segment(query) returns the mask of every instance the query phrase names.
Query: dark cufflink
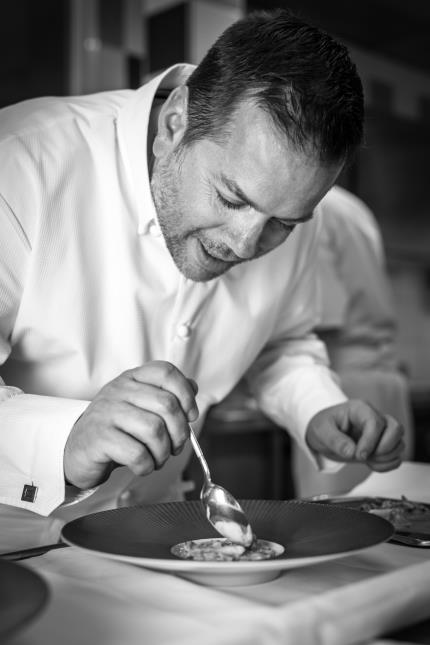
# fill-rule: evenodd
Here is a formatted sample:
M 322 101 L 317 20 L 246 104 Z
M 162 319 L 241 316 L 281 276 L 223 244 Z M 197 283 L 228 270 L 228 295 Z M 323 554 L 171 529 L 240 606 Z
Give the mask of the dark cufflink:
M 23 488 L 21 499 L 22 501 L 34 503 L 37 494 L 38 488 L 37 486 L 25 484 Z

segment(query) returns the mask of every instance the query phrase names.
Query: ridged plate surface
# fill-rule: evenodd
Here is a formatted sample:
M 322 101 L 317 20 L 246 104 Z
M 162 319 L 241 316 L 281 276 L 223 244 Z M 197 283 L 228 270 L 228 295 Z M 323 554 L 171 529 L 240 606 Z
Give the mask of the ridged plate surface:
M 384 519 L 346 508 L 300 501 L 264 500 L 240 500 L 254 531 L 259 538 L 279 543 L 286 549 L 281 556 L 269 561 L 209 562 L 199 562 L 177 559 L 169 550 L 177 543 L 195 539 L 214 537 L 218 535 L 208 522 L 201 501 L 179 502 L 130 507 L 101 512 L 73 520 L 63 528 L 62 539 L 67 543 L 105 556 L 128 561 L 150 568 L 180 574 L 206 584 L 248 584 L 274 578 L 284 569 L 312 564 L 351 553 L 388 540 L 394 531 L 392 525 Z

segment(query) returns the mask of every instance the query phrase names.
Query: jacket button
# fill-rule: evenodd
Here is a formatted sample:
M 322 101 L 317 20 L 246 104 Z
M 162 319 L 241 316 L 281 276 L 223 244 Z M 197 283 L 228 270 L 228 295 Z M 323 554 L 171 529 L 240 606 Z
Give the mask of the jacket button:
M 151 221 L 148 226 L 148 231 L 150 235 L 157 237 L 161 236 L 161 232 L 160 228 L 158 224 L 155 220 L 151 220 Z
M 190 337 L 191 333 L 191 328 L 189 324 L 188 323 L 184 323 L 180 325 L 179 325 L 177 329 L 177 336 L 183 339 L 187 339 Z

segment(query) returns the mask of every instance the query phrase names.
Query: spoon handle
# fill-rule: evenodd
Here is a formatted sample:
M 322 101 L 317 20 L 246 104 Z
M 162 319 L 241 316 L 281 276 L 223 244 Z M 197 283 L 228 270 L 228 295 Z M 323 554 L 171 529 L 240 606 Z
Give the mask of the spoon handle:
M 203 470 L 206 478 L 208 482 L 211 482 L 211 478 L 209 468 L 205 458 L 198 441 L 192 428 L 189 423 L 190 438 L 192 445 L 197 457 L 199 460 Z

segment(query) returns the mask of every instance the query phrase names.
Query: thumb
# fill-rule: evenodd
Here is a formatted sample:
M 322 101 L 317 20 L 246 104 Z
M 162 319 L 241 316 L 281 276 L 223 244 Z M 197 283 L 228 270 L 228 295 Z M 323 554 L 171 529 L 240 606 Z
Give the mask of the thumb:
M 308 425 L 306 433 L 306 440 L 309 447 L 314 451 L 334 460 L 341 461 L 349 461 L 353 460 L 355 456 L 356 446 L 354 440 L 347 434 L 348 426 L 345 422 L 343 406 L 346 404 L 341 404 L 341 406 L 334 406 L 321 411 L 314 416 Z
M 190 378 L 187 379 L 194 393 L 194 395 L 196 395 L 198 391 L 198 387 L 197 383 L 194 379 Z
M 382 437 L 387 426 L 387 418 L 365 402 L 357 400 L 350 402 L 349 410 L 350 434 L 356 441 L 356 458 L 360 461 L 366 461 L 367 458 L 374 453 Z

